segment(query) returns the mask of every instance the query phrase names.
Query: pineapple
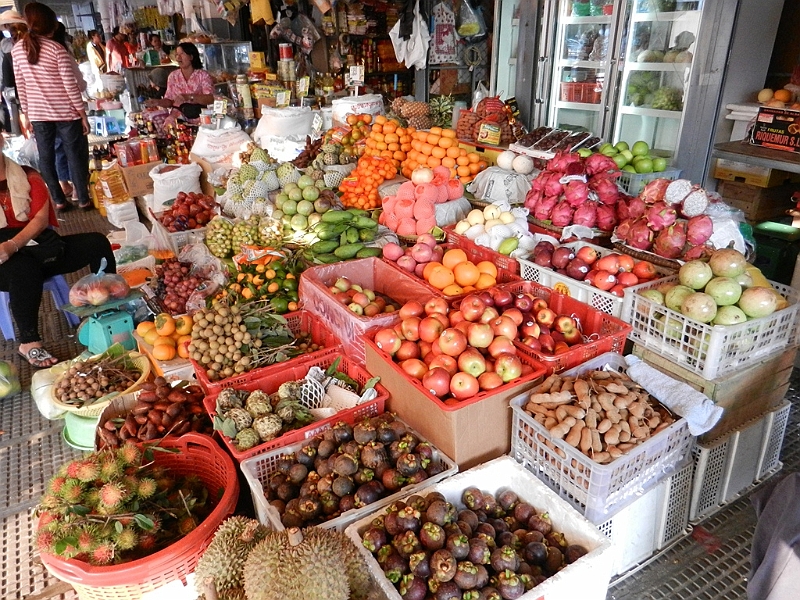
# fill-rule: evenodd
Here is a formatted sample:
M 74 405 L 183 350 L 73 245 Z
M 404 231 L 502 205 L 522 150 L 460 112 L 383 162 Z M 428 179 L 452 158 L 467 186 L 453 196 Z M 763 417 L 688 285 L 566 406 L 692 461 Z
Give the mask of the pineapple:
M 430 112 L 430 107 L 427 103 L 414 101 L 415 102 L 407 102 L 401 107 L 400 112 L 402 116 L 409 120 L 410 124 L 412 118 L 419 117 L 428 116 Z
M 422 116 L 417 116 L 409 117 L 408 120 L 409 126 L 413 127 L 418 130 L 427 130 L 431 128 L 432 124 L 430 117 L 426 115 Z
M 430 101 L 430 116 L 434 125 L 447 128 L 451 127 L 452 121 L 452 115 L 454 104 L 453 96 L 447 95 L 433 96 Z

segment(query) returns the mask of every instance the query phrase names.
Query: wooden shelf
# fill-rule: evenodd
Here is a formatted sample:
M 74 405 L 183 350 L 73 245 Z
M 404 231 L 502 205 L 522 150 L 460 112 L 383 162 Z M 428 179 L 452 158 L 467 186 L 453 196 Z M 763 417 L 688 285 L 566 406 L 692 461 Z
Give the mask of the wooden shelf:
M 800 173 L 800 153 L 796 153 L 771 149 L 740 142 L 740 141 L 718 143 L 713 147 L 712 156 L 719 158 L 751 164 L 757 166 L 782 170 L 794 173 Z

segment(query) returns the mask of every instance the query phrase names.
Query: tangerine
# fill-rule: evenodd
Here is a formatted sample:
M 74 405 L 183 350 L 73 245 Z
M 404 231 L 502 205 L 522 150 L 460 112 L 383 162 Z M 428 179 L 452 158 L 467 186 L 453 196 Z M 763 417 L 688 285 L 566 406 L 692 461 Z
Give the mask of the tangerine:
M 455 280 L 453 271 L 445 266 L 437 266 L 432 269 L 429 275 L 428 282 L 434 287 L 441 290 L 453 284 Z
M 434 268 L 438 266 L 442 266 L 442 263 L 435 261 L 431 261 L 426 264 L 423 270 L 422 274 L 424 279 L 428 280 L 431 272 Z
M 466 262 L 468 258 L 465 251 L 459 248 L 452 248 L 445 252 L 442 259 L 442 265 L 451 270 L 460 263 Z
M 451 284 L 443 289 L 442 291 L 445 296 L 456 296 L 460 295 L 464 293 L 464 289 L 457 284 Z
M 466 286 L 473 285 L 477 283 L 482 273 L 478 269 L 472 262 L 466 261 L 467 262 L 462 262 L 456 265 L 453 271 L 454 273 L 456 283 L 461 286 Z
M 773 95 L 773 99 L 786 103 L 790 102 L 792 98 L 792 95 L 790 91 L 785 89 L 777 89 Z
M 495 277 L 482 272 L 475 286 L 476 290 L 481 290 L 490 288 L 496 285 L 496 281 Z
M 495 278 L 496 278 L 498 273 L 497 268 L 495 264 L 487 260 L 488 261 L 480 261 L 476 266 L 479 272 L 483 274 L 487 274 Z

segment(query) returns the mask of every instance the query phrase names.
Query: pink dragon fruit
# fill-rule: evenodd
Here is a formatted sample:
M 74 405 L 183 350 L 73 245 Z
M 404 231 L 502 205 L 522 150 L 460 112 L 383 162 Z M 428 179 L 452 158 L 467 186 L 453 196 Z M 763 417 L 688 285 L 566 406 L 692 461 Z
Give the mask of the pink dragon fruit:
M 600 230 L 608 232 L 612 231 L 617 222 L 617 218 L 614 207 L 606 204 L 599 204 L 597 207 L 597 226 Z
M 577 207 L 572 218 L 572 222 L 577 225 L 582 225 L 593 229 L 597 223 L 597 205 L 593 202 L 587 202 Z
M 533 216 L 537 219 L 545 221 L 550 219 L 551 214 L 558 201 L 558 196 L 544 196 L 537 204 Z
M 644 216 L 647 210 L 647 206 L 641 198 L 637 197 L 631 197 L 628 203 L 629 216 L 632 218 L 638 218 Z
M 599 202 L 606 205 L 613 205 L 617 203 L 620 197 L 620 192 L 616 183 L 607 177 L 603 176 L 596 176 L 591 179 L 589 186 L 597 195 Z
M 686 243 L 686 225 L 684 221 L 679 221 L 660 231 L 653 244 L 654 252 L 660 256 L 667 258 L 674 259 L 680 257 L 683 251 L 684 246 Z
M 649 250 L 653 243 L 654 232 L 648 227 L 646 219 L 642 217 L 635 220 L 630 226 L 626 239 L 627 243 L 634 248 L 641 250 Z
M 660 179 L 655 179 L 646 184 L 639 196 L 646 204 L 652 204 L 664 201 L 667 187 L 671 182 L 670 180 L 659 178 Z
M 547 164 L 547 170 L 559 173 L 559 175 L 568 173 L 571 174 L 580 174 L 584 172 L 583 161 L 577 153 L 559 152 Z
M 686 234 L 687 242 L 694 246 L 700 246 L 710 239 L 713 232 L 713 220 L 707 215 L 699 215 L 693 217 L 688 220 Z
M 541 189 L 536 190 L 532 188 L 527 194 L 524 202 L 524 206 L 529 209 L 532 213 L 534 209 L 543 196 L 543 193 Z
M 616 203 L 615 207 L 617 219 L 620 221 L 626 220 L 630 217 L 630 213 L 628 201 L 621 198 L 619 202 Z
M 663 200 L 651 205 L 647 213 L 648 226 L 654 231 L 660 231 L 672 225 L 677 220 L 677 212 L 674 207 L 667 205 Z
M 532 191 L 542 191 L 544 184 L 546 178 L 548 173 L 547 171 L 541 171 L 531 182 L 532 187 L 531 188 Z
M 543 190 L 545 196 L 560 196 L 563 191 L 563 186 L 560 181 L 561 174 L 555 172 L 551 172 L 544 183 Z
M 615 235 L 622 240 L 628 241 L 627 240 L 632 225 L 635 221 L 635 219 L 629 218 L 628 219 L 622 220 L 618 223 L 614 232 Z
M 687 261 L 694 260 L 702 260 L 710 258 L 714 251 L 712 247 L 705 244 L 698 245 L 689 245 L 687 250 L 683 254 L 682 259 Z
M 573 180 L 566 184 L 564 188 L 564 198 L 571 207 L 576 208 L 582 205 L 588 200 L 589 186 L 584 182 L 577 180 Z
M 618 176 L 621 174 L 617 165 L 610 157 L 597 153 L 588 157 L 585 162 L 586 173 L 591 176 L 600 173 L 606 173 L 612 176 Z
M 550 215 L 551 224 L 557 227 L 566 227 L 572 223 L 573 209 L 567 202 L 562 200 L 554 207 Z
M 689 218 L 701 215 L 705 213 L 709 203 L 709 199 L 706 191 L 698 186 L 694 186 L 691 192 L 682 200 L 681 207 L 681 212 L 685 217 Z

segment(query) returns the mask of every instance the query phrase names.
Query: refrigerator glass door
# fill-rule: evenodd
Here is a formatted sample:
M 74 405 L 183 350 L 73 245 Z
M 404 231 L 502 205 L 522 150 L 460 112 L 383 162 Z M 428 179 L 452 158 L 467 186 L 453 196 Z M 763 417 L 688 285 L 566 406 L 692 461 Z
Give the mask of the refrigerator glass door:
M 519 39 L 520 23 L 520 0 L 495 0 L 495 25 L 494 40 L 495 48 L 492 55 L 497 57 L 492 63 L 492 85 L 490 89 L 490 95 L 499 95 L 503 98 L 509 98 L 515 96 L 515 89 L 517 70 L 517 51 Z

